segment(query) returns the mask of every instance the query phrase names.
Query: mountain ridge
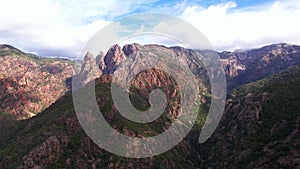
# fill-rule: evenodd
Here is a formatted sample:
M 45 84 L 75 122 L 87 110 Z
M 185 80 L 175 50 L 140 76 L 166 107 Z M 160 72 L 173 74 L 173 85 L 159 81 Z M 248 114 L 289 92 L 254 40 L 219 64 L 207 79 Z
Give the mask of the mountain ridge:
M 278 46 L 266 48 L 262 51 L 230 53 L 224 53 L 221 57 L 227 78 L 227 82 L 240 80 L 236 77 L 245 78 L 250 77 L 252 83 L 233 90 L 230 97 L 227 101 L 225 112 L 220 124 L 213 136 L 204 145 L 199 145 L 198 136 L 206 118 L 210 102 L 209 87 L 207 83 L 206 69 L 201 65 L 196 65 L 192 62 L 192 58 L 197 56 L 197 51 L 176 47 L 169 48 L 159 45 L 145 45 L 132 44 L 122 48 L 116 45 L 106 54 L 101 53 L 95 58 L 88 53 L 82 65 L 78 76 L 82 76 L 86 84 L 95 78 L 95 89 L 98 105 L 108 122 L 118 131 L 128 136 L 144 138 L 155 135 L 166 129 L 175 120 L 179 113 L 177 108 L 180 102 L 177 98 L 179 89 L 169 84 L 172 82 L 170 75 L 154 69 L 148 69 L 136 76 L 129 91 L 133 104 L 142 108 L 149 106 L 148 97 L 151 87 L 159 87 L 167 94 L 170 105 L 159 119 L 153 123 L 141 125 L 131 122 L 120 115 L 112 102 L 110 92 L 111 75 L 127 57 L 134 59 L 140 48 L 162 51 L 174 57 L 190 57 L 183 61 L 198 75 L 201 92 L 201 104 L 198 117 L 194 126 L 187 137 L 174 148 L 158 156 L 142 159 L 132 159 L 116 156 L 100 148 L 85 134 L 76 116 L 73 104 L 72 95 L 68 93 L 62 96 L 42 112 L 33 117 L 26 120 L 1 123 L 0 127 L 1 131 L 8 131 L 0 133 L 0 168 L 17 168 L 21 169 L 32 168 L 203 168 L 214 167 L 231 168 L 231 164 L 237 167 L 247 168 L 255 167 L 259 168 L 270 167 L 274 168 L 297 167 L 297 160 L 299 156 L 299 142 L 297 122 L 297 113 L 283 109 L 290 106 L 297 111 L 299 95 L 294 94 L 299 87 L 300 80 L 299 67 L 294 67 L 298 62 L 299 56 L 298 47 Z M 242 73 L 240 69 L 254 68 L 266 64 L 264 76 L 256 76 L 258 71 Z M 273 71 L 272 66 L 281 61 L 282 68 Z M 247 60 L 254 53 L 259 55 L 243 63 L 240 58 Z M 278 113 L 272 114 L 273 110 L 279 109 Z M 269 76 L 279 71 L 279 75 Z M 271 62 L 265 62 L 267 57 Z M 271 77 L 259 80 L 265 76 Z M 289 81 L 292 77 L 295 81 Z M 261 125 L 267 125 L 263 129 Z M 235 85 L 240 86 L 242 82 Z M 238 131 L 236 125 L 240 126 Z M 280 102 L 283 98 L 285 102 Z M 290 100 L 294 102 L 286 102 Z

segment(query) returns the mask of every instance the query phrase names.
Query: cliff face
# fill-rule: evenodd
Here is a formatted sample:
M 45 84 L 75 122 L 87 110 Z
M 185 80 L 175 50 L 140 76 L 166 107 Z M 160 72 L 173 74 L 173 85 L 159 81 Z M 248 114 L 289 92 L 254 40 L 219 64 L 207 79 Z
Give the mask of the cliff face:
M 25 119 L 33 116 L 50 106 L 53 103 L 68 90 L 68 86 L 66 86 L 66 79 L 72 76 L 73 72 L 73 64 L 69 61 L 58 59 L 51 59 L 41 58 L 24 53 L 8 45 L 0 45 L 0 79 L 1 83 L 0 88 L 0 120 L 9 119 Z

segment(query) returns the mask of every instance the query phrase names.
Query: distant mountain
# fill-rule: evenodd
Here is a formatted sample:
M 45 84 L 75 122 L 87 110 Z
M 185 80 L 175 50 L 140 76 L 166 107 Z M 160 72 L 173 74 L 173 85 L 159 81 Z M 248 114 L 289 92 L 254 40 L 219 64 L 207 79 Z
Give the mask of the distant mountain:
M 53 103 L 68 90 L 66 83 L 66 79 L 71 77 L 73 74 L 73 69 L 74 63 L 68 60 L 44 58 L 34 55 L 25 53 L 9 45 L 0 45 L 0 116 L 0 120 L 15 119 L 26 119 L 35 115 L 48 107 Z
M 276 44 L 267 46 L 257 49 L 242 51 L 229 52 L 225 52 L 219 53 L 223 63 L 225 71 L 228 77 L 228 89 L 230 90 L 244 84 L 258 80 L 291 67 L 298 65 L 300 65 L 300 46 L 293 45 L 284 43 L 279 43 L 281 44 Z

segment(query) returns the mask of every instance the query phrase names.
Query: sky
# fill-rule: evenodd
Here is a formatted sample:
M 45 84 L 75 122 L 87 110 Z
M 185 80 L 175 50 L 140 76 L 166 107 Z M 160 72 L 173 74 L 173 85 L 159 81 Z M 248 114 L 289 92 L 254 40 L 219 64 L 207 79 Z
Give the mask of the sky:
M 142 0 L 138 1 L 134 0 L 111 0 L 107 1 L 99 0 L 12 0 L 0 0 L 0 44 L 10 44 L 24 51 L 47 57 L 61 57 L 76 58 L 82 51 L 85 45 L 94 34 L 111 23 L 130 15 L 148 12 L 171 15 L 187 21 L 198 29 L 210 42 L 216 50 L 221 51 L 227 50 L 256 48 L 265 45 L 282 42 L 296 44 L 300 44 L 300 0 L 268 0 L 264 1 L 256 0 L 186 0 L 182 1 Z M 139 43 L 152 43 L 145 38 Z M 165 40 L 159 41 L 165 45 L 171 45 Z

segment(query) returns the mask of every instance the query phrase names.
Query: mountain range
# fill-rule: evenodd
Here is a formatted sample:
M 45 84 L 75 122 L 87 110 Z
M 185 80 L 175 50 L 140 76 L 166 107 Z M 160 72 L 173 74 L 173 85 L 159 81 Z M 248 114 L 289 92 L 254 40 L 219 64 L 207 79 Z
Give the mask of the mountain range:
M 196 76 L 200 91 L 201 104 L 198 117 L 194 126 L 185 139 L 172 149 L 160 155 L 148 158 L 134 159 L 122 157 L 109 153 L 98 146 L 89 138 L 83 130 L 76 116 L 72 99 L 71 88 L 75 63 L 69 60 L 45 58 L 23 52 L 9 45 L 0 45 L 0 88 L 1 92 L 0 101 L 0 168 L 109 168 L 300 168 L 300 139 L 299 135 L 300 123 L 299 104 L 300 96 L 298 91 L 300 86 L 300 46 L 282 43 L 267 46 L 257 49 L 229 52 L 219 52 L 220 60 L 226 75 L 227 89 L 227 100 L 223 117 L 217 129 L 209 140 L 202 144 L 198 144 L 198 137 L 206 118 L 210 105 L 210 87 L 207 75 L 207 71 L 203 65 L 195 64 L 192 60 L 203 51 L 187 49 L 180 47 L 167 47 L 159 45 L 149 45 L 129 44 L 122 47 L 114 44 L 105 55 L 102 51 L 95 57 L 90 53 L 86 54 L 79 72 L 75 76 L 80 77 L 84 86 L 95 79 L 95 89 L 97 103 L 105 118 L 113 128 L 125 135 L 132 137 L 150 137 L 165 131 L 180 114 L 179 110 L 180 104 L 179 89 L 170 74 L 156 69 L 147 69 L 134 77 L 131 83 L 130 94 L 131 101 L 136 108 L 144 110 L 150 107 L 148 97 L 152 89 L 158 88 L 166 93 L 168 104 L 163 114 L 155 121 L 145 124 L 138 124 L 130 121 L 121 116 L 113 103 L 110 91 L 111 87 L 112 76 L 120 64 L 127 59 L 132 59 L 134 64 L 136 54 L 143 55 L 143 50 L 162 51 L 170 57 L 177 57 L 181 59 L 182 63 L 188 66 Z

